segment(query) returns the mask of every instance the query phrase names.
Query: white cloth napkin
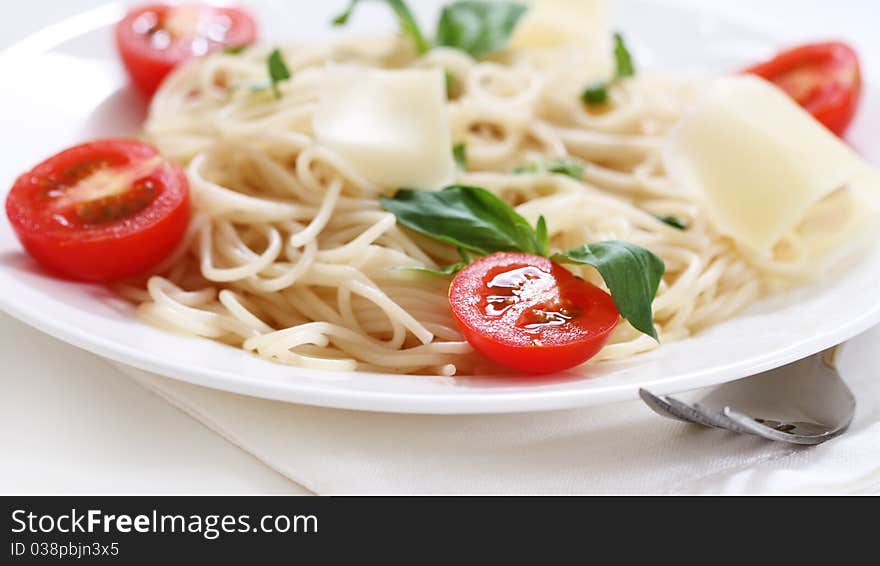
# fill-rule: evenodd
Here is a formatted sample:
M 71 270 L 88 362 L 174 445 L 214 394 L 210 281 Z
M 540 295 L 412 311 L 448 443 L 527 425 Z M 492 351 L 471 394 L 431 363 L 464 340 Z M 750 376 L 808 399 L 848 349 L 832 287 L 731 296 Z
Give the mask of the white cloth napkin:
M 851 428 L 844 436 L 814 448 L 800 448 L 669 421 L 656 416 L 638 402 L 550 413 L 482 416 L 431 416 L 376 414 L 315 408 L 250 398 L 194 386 L 120 366 L 123 371 L 282 474 L 318 494 L 383 493 L 398 494 L 482 494 L 799 493 L 880 493 L 880 331 L 879 327 L 847 344 L 839 355 L 839 370 L 858 398 L 858 412 Z

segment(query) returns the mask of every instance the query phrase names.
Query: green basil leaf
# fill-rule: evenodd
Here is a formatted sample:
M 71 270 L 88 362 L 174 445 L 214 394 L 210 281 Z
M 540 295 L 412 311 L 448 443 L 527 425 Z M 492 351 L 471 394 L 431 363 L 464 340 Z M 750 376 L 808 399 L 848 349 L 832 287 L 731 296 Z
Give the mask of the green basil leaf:
M 536 227 L 536 238 L 538 245 L 539 255 L 546 257 L 549 256 L 549 232 L 547 226 L 545 217 L 541 215 L 538 220 Z
M 461 0 L 444 7 L 438 25 L 436 43 L 440 45 L 459 49 L 478 59 L 488 56 L 504 48 L 507 44 L 517 24 L 527 9 L 526 5 L 504 1 L 489 1 Z
M 279 49 L 274 49 L 267 58 L 267 67 L 269 79 L 261 81 L 251 82 L 238 85 L 235 88 L 246 88 L 253 92 L 261 92 L 271 89 L 275 97 L 280 99 L 282 94 L 278 86 L 281 82 L 291 79 L 292 75 L 283 58 L 282 54 Z
M 608 83 L 602 81 L 595 83 L 583 91 L 582 96 L 582 100 L 590 106 L 599 106 L 605 104 L 608 99 Z
M 456 163 L 459 169 L 463 171 L 467 171 L 467 146 L 463 143 L 458 143 L 453 148 L 453 156 Z
M 631 53 L 628 49 L 621 33 L 614 33 L 614 55 L 616 66 L 616 79 L 631 77 L 636 74 L 636 70 Z
M 672 227 L 683 231 L 687 230 L 688 226 L 686 222 L 677 217 L 673 215 L 654 215 L 658 220 Z
M 456 98 L 459 94 L 459 87 L 458 82 L 455 76 L 452 72 L 447 69 L 444 72 L 445 81 L 445 85 L 447 100 L 452 100 Z
M 250 46 L 247 44 L 228 46 L 223 49 L 223 54 L 233 55 L 237 55 L 242 53 Z
M 534 174 L 549 173 L 565 175 L 580 181 L 584 177 L 585 167 L 582 163 L 570 158 L 557 158 L 553 159 L 544 159 L 523 164 L 514 169 L 514 173 L 519 174 Z
M 615 62 L 615 75 L 613 79 L 608 81 L 599 81 L 587 87 L 582 93 L 581 98 L 587 105 L 594 106 L 598 106 L 607 103 L 608 97 L 608 89 L 616 82 L 622 79 L 634 76 L 637 73 L 632 55 L 627 46 L 621 33 L 615 33 L 613 37 L 614 45 L 613 55 Z
M 438 276 L 447 276 L 454 275 L 466 267 L 471 263 L 472 259 L 461 247 L 458 250 L 462 260 L 456 263 L 439 269 L 435 269 L 415 266 L 400 267 L 396 269 L 407 271 L 411 271 Z
M 388 211 L 393 213 L 401 224 L 415 231 L 436 239 L 482 255 L 505 251 L 538 254 L 541 247 L 535 232 L 526 220 L 509 205 L 485 189 L 474 187 L 456 185 L 448 187 L 441 191 L 430 191 L 406 189 L 399 190 L 393 198 L 381 197 L 382 206 Z
M 411 39 L 419 56 L 430 50 L 431 46 L 412 12 L 404 0 L 381 0 L 391 8 L 396 16 L 402 33 Z M 355 8 L 362 0 L 350 0 L 348 7 L 344 12 L 332 20 L 333 25 L 338 26 L 342 26 L 347 24 L 353 13 Z
M 355 8 L 359 2 L 359 0 L 350 0 L 349 4 L 345 10 L 337 16 L 331 20 L 332 25 L 338 27 L 347 25 L 350 19 L 354 12 Z
M 278 87 L 279 83 L 290 79 L 292 75 L 284 60 L 282 55 L 279 49 L 274 49 L 267 59 L 267 63 L 271 86 L 276 98 L 281 98 L 281 92 Z
M 436 276 L 450 276 L 456 274 L 467 266 L 467 263 L 460 262 L 449 266 L 438 269 L 434 269 L 414 266 L 402 267 L 396 268 L 399 270 L 416 272 Z
M 551 259 L 559 263 L 569 263 L 590 265 L 596 268 L 602 276 L 621 315 L 631 323 L 633 327 L 657 340 L 658 338 L 653 322 L 652 305 L 665 269 L 664 261 L 651 252 L 634 244 L 618 241 L 607 241 L 581 246 L 560 254 L 555 254 Z

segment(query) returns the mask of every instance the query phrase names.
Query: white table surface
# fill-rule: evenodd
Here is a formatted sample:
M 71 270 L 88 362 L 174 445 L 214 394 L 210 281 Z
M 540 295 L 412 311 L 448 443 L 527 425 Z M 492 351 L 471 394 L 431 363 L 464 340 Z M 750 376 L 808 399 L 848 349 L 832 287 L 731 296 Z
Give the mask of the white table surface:
M 302 487 L 292 483 L 110 367 L 96 357 L 41 334 L 0 313 L 0 417 L 0 493 L 307 493 Z M 792 39 L 843 37 L 853 42 L 860 50 L 875 82 L 880 64 L 880 42 L 872 30 L 880 18 L 880 5 L 872 0 L 838 0 L 830 10 L 826 0 L 716 0 L 710 3 L 696 0 L 666 0 L 673 4 L 697 4 Z M 104 2 L 100 0 L 31 0 L 17 4 L 15 13 L 0 20 L 0 49 L 48 24 Z

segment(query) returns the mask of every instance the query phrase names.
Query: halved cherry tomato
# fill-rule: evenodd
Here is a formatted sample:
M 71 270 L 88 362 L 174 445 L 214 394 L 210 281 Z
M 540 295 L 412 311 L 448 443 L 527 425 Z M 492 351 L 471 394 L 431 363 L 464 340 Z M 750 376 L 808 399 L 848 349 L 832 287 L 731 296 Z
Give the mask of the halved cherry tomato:
M 7 198 L 6 209 L 9 220 L 23 246 L 39 263 L 65 277 L 83 281 L 106 282 L 145 272 L 166 258 L 181 241 L 186 231 L 190 215 L 188 182 L 184 171 L 178 166 L 162 159 L 154 147 L 138 141 L 118 139 L 107 139 L 77 146 L 61 152 L 18 178 Z
M 606 343 L 621 318 L 610 295 L 597 287 L 575 276 L 571 272 L 547 258 L 519 253 L 497 253 L 480 259 L 463 269 L 452 282 L 449 297 L 453 313 L 465 337 L 478 352 L 500 364 L 516 370 L 537 374 L 553 373 L 580 365 L 597 354 Z
M 117 25 L 115 33 L 118 50 L 134 84 L 147 94 L 151 96 L 174 67 L 187 60 L 224 47 L 236 47 L 252 44 L 257 38 L 257 27 L 253 18 L 245 12 L 235 8 L 210 6 L 205 4 L 185 4 L 177 6 L 154 4 L 134 9 Z
M 785 91 L 820 122 L 837 135 L 843 136 L 855 115 L 861 94 L 861 74 L 858 56 L 852 48 L 842 42 L 827 42 L 805 45 L 784 51 L 771 60 L 749 68 L 746 72 L 758 75 L 774 83 Z

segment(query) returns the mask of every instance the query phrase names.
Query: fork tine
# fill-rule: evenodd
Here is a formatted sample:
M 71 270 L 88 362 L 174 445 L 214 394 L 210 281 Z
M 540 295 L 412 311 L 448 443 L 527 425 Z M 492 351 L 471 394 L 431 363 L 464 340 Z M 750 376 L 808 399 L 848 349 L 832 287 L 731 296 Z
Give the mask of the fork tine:
M 704 407 L 689 405 L 670 396 L 658 396 L 642 388 L 639 393 L 643 401 L 655 412 L 661 416 L 692 424 L 696 424 L 712 428 L 728 428 L 721 423 L 724 417 L 720 414 L 712 414 Z
M 694 422 L 683 415 L 676 412 L 665 399 L 653 394 L 645 389 L 640 389 L 639 394 L 644 403 L 651 409 L 660 416 L 688 423 Z
M 691 422 L 712 428 L 729 428 L 724 421 L 721 414 L 698 404 L 692 405 L 681 401 L 671 396 L 666 396 L 665 399 L 670 405 L 674 411 L 686 415 Z
M 752 418 L 729 407 L 725 407 L 724 414 L 729 420 L 742 428 L 744 432 L 770 440 L 803 445 L 818 445 L 839 436 L 848 429 L 850 422 L 845 423 L 835 428 L 829 428 L 824 432 L 818 434 L 802 435 L 783 432 L 761 423 Z
M 726 407 L 724 413 L 713 410 L 698 404 L 692 405 L 681 401 L 671 396 L 658 396 L 644 389 L 640 389 L 640 398 L 656 413 L 664 417 L 711 428 L 722 429 L 741 434 L 753 434 L 774 440 L 780 439 L 779 435 L 786 434 L 768 428 Z M 790 439 L 793 435 L 785 435 L 784 439 Z

